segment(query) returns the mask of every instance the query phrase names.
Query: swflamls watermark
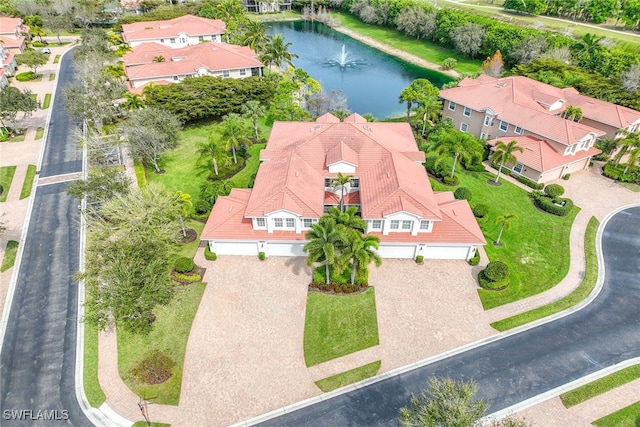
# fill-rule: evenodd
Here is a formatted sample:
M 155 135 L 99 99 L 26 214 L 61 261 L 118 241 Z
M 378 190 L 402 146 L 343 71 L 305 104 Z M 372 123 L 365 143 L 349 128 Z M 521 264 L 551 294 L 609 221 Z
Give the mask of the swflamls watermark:
M 41 410 L 19 409 L 14 410 L 3 410 L 2 417 L 5 420 L 21 421 L 28 420 L 69 420 L 69 415 L 68 410 Z

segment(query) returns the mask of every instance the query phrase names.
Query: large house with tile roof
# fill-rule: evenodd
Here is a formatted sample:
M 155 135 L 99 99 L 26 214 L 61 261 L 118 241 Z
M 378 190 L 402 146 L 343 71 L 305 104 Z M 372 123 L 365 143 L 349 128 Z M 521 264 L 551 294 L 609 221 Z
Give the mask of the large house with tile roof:
M 130 24 L 123 24 L 122 38 L 132 48 L 144 43 L 152 42 L 167 46 L 171 48 L 180 48 L 208 41 L 217 42 L 222 42 L 222 37 L 226 31 L 226 24 L 221 20 L 204 18 L 192 15 L 185 15 L 171 20 L 138 22 Z
M 25 50 L 27 37 L 30 30 L 28 26 L 24 25 L 21 18 L 5 17 L 0 17 L 0 44 L 6 49 L 14 53 L 21 53 Z
M 313 122 L 275 122 L 265 149 L 260 152 L 260 164 L 253 189 L 233 189 L 228 196 L 218 198 L 202 234 L 211 251 L 221 255 L 256 255 L 262 251 L 268 256 L 304 256 L 305 235 L 324 213 L 340 204 L 341 191 L 333 188 L 332 183 L 339 173 L 353 177 L 344 197 L 344 206 L 354 206 L 367 225 L 367 233 L 380 237 L 379 254 L 385 258 L 414 258 L 421 255 L 426 259 L 468 259 L 473 256 L 477 247 L 486 243 L 467 201 L 455 199 L 451 192 L 434 193 L 423 165 L 426 156 L 419 150 L 408 123 L 370 123 L 356 113 L 342 121 L 329 113 Z
M 592 157 L 600 152 L 594 146 L 596 139 L 606 136 L 615 138 L 620 136 L 620 130 L 635 131 L 640 130 L 640 112 L 614 104 L 581 95 L 573 88 L 558 88 L 521 76 L 498 78 L 482 75 L 474 79 L 467 78 L 462 80 L 457 87 L 439 91 L 443 102 L 443 118 L 451 119 L 455 127 L 489 141 L 490 146 L 500 140 L 506 143 L 514 139 L 526 150 L 522 153 L 514 152 L 518 162 L 507 166 L 515 173 L 523 175 L 537 182 L 547 182 L 588 167 Z M 569 105 L 582 109 L 582 118 L 579 122 L 564 119 L 561 114 Z
M 179 82 L 188 77 L 211 76 L 229 78 L 243 78 L 251 76 L 261 76 L 264 65 L 258 60 L 255 52 L 247 46 L 239 46 L 222 43 L 204 42 L 197 45 L 174 49 L 157 43 L 144 43 L 137 46 L 123 56 L 124 69 L 128 79 L 130 91 L 137 92 L 148 83 L 165 84 Z

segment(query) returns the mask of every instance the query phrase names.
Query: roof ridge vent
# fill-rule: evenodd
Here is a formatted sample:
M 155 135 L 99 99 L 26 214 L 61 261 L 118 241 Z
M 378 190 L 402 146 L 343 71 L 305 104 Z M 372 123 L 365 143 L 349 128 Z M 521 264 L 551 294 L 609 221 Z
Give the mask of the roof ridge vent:
M 373 132 L 373 130 L 368 124 L 364 124 L 363 127 L 364 130 L 366 131 Z
M 506 82 L 502 81 L 498 81 L 496 85 L 496 87 L 501 88 L 506 86 Z

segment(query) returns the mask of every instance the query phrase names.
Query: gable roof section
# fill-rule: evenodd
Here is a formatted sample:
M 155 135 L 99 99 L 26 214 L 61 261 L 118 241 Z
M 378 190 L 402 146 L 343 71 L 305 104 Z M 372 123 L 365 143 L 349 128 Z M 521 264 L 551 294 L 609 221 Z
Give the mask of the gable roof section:
M 326 157 L 326 167 L 342 162 L 347 163 L 353 166 L 358 166 L 358 153 L 357 153 L 342 141 L 337 144 L 331 149 L 327 152 Z
M 584 117 L 613 127 L 621 129 L 626 128 L 635 123 L 640 123 L 640 112 L 627 107 L 600 100 L 576 93 L 567 95 L 568 104 L 581 108 Z
M 163 38 L 177 37 L 179 33 L 185 33 L 190 36 L 195 36 L 217 34 L 224 34 L 226 30 L 226 24 L 221 20 L 204 18 L 191 15 L 186 15 L 174 19 L 161 21 L 148 21 L 122 25 L 123 30 L 122 33 L 123 40 L 128 43 L 135 41 L 153 40 Z

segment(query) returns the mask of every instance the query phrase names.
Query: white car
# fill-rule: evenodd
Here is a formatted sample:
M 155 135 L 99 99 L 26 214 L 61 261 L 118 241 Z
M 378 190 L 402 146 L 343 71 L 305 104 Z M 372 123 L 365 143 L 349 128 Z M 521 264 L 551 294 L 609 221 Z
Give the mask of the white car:
M 42 49 L 42 53 L 47 54 L 51 54 L 51 52 L 50 48 L 46 48 L 46 47 Z

